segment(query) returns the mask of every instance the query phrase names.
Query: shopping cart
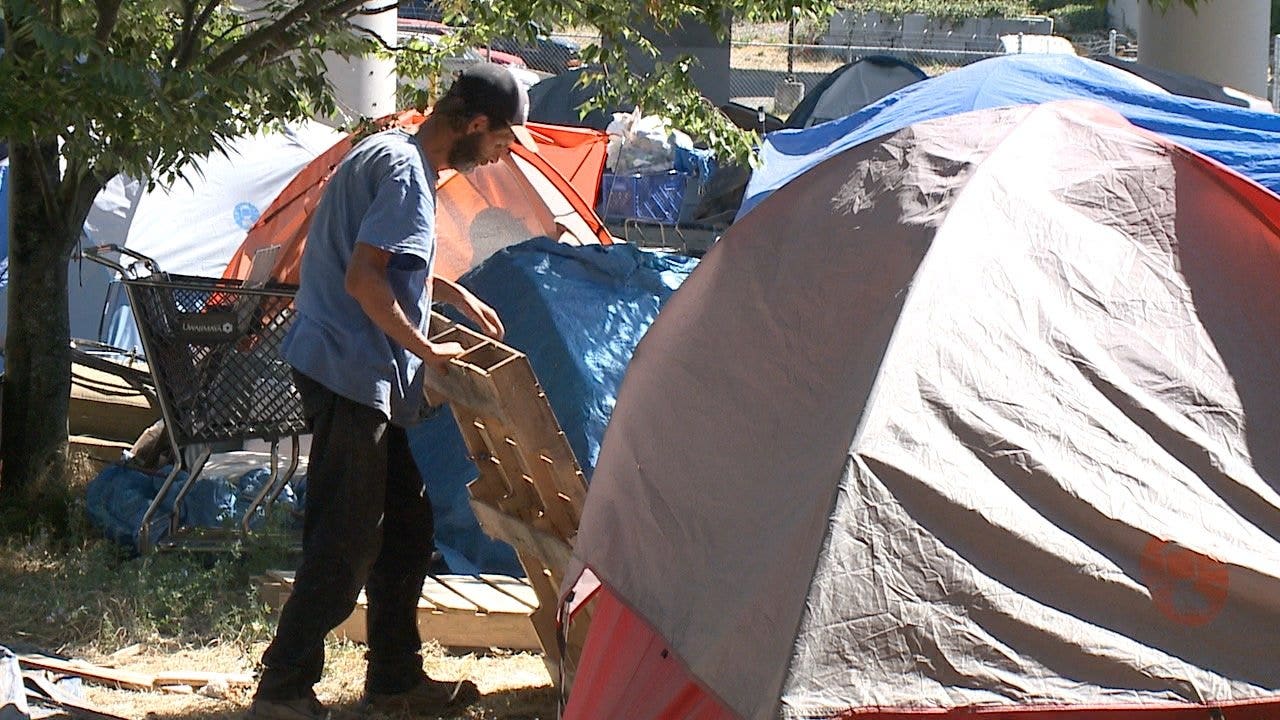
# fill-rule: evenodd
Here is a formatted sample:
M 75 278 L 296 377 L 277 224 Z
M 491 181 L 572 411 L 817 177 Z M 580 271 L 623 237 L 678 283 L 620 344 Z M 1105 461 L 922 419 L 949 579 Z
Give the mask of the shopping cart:
M 174 460 L 172 468 L 139 524 L 139 548 L 145 553 L 153 550 L 152 519 L 164 520 L 160 510 L 183 469 L 188 471 L 168 511 L 169 533 L 164 546 L 220 544 L 231 536 L 248 535 L 253 518 L 267 515 L 298 467 L 300 451 L 299 435 L 306 430 L 301 400 L 279 350 L 292 321 L 296 287 L 267 283 L 262 279 L 237 280 L 165 274 L 151 258 L 117 245 L 104 245 L 82 249 L 82 256 L 119 272 L 131 307 L 155 387 L 165 429 Z M 181 528 L 182 502 L 200 475 L 214 445 L 259 438 L 271 442 L 271 473 L 234 529 Z M 290 438 L 292 450 L 288 467 L 280 473 L 280 440 Z

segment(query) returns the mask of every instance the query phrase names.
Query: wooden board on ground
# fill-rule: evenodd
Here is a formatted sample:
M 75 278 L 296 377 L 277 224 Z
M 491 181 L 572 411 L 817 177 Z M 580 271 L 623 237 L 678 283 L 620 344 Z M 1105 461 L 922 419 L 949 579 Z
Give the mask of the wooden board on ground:
M 436 575 L 427 577 L 418 605 L 418 629 L 423 640 L 434 640 L 447 647 L 496 648 L 537 651 L 542 649 L 530 617 L 536 609 L 536 597 L 531 587 L 522 580 L 503 576 L 475 575 Z M 290 594 L 294 577 L 291 571 L 269 570 L 258 582 L 259 592 L 264 601 L 278 610 Z M 333 631 L 337 637 L 360 643 L 367 642 L 367 601 L 362 591 L 352 614 Z
M 159 410 L 153 407 L 145 396 L 120 376 L 74 362 L 71 369 L 71 386 L 68 415 L 69 430 L 71 434 L 132 443 L 140 433 L 161 416 Z
M 131 443 L 82 435 L 72 435 L 68 437 L 69 449 L 72 453 L 83 453 L 92 465 L 95 471 L 100 471 L 108 465 L 120 461 L 123 452 L 131 448 Z

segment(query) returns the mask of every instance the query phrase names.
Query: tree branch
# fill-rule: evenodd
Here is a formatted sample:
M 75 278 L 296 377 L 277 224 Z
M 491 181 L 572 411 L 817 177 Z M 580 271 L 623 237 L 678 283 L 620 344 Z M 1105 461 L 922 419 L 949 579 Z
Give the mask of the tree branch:
M 113 31 L 118 21 L 121 4 L 121 0 L 97 0 L 98 19 L 95 28 L 94 35 L 95 39 L 100 46 L 105 46 Z
M 370 8 L 360 7 L 353 15 L 368 16 L 376 15 L 390 11 L 396 11 L 398 6 L 397 2 L 393 2 L 384 6 Z
M 180 48 L 176 48 L 173 63 L 175 69 L 185 69 L 190 66 L 201 44 L 199 41 L 205 27 L 222 0 L 209 0 L 191 23 L 190 33 L 184 37 Z
M 265 60 L 273 56 L 266 53 L 267 48 L 288 37 L 297 25 L 301 24 L 305 18 L 313 15 L 322 20 L 346 15 L 360 6 L 365 0 L 306 0 L 275 21 L 248 34 L 220 53 L 208 64 L 209 72 L 217 72 L 228 69 L 235 64 L 247 60 L 255 54 L 263 54 Z
M 195 0 L 182 0 L 182 23 L 177 38 L 164 62 L 164 66 L 173 66 L 178 56 L 192 40 L 192 27 L 194 22 Z

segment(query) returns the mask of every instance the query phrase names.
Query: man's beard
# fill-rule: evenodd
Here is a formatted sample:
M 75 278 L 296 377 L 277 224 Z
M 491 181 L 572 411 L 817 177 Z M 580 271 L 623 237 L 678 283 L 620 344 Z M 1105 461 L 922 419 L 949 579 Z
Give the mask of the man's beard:
M 454 143 L 450 149 L 447 158 L 449 166 L 462 173 L 467 173 L 474 169 L 481 163 L 481 144 L 484 134 L 480 132 L 473 132 L 465 135 Z

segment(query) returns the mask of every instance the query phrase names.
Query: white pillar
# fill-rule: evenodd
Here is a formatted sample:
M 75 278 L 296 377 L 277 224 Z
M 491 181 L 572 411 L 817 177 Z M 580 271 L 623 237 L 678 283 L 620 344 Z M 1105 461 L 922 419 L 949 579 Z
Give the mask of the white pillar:
M 1262 97 L 1266 96 L 1268 83 L 1270 0 L 1201 0 L 1195 11 L 1175 0 L 1165 13 L 1146 0 L 1139 7 L 1139 62 L 1199 77 Z
M 1147 0 L 1108 0 L 1107 9 L 1110 28 L 1131 33 L 1135 33 L 1139 22 L 1139 4 Z
M 325 58 L 328 79 L 334 91 L 339 117 L 331 119 L 332 124 L 342 124 L 361 117 L 376 118 L 396 111 L 396 90 L 397 80 L 394 61 L 371 56 L 344 58 L 329 53 Z M 358 15 L 353 18 L 352 24 L 364 29 L 352 32 L 374 32 L 389 46 L 397 45 L 397 12 L 389 3 L 374 0 L 365 5 L 366 10 L 381 7 L 389 10 L 373 15 Z

